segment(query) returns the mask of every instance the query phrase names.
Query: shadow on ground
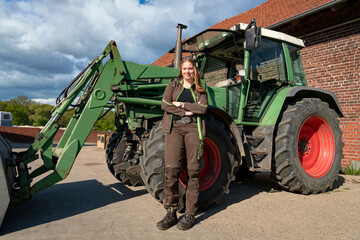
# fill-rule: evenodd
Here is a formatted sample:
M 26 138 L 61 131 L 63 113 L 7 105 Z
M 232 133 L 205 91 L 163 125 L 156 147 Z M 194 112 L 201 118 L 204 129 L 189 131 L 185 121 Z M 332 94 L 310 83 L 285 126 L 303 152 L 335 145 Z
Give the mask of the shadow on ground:
M 339 175 L 337 180 L 335 181 L 333 185 L 333 189 L 337 189 L 341 187 L 345 182 L 346 180 L 343 176 Z
M 270 175 L 267 173 L 258 173 L 254 177 L 241 180 L 241 183 L 236 180 L 230 184 L 229 188 L 230 194 L 225 194 L 221 200 L 219 205 L 213 205 L 207 210 L 199 210 L 199 216 L 196 218 L 198 222 L 202 221 L 210 217 L 215 214 L 224 210 L 228 207 L 234 204 L 239 203 L 256 195 L 262 192 L 266 192 L 276 191 L 281 190 L 277 186 L 271 179 Z
M 254 177 L 241 180 L 240 182 L 235 180 L 235 181 L 231 183 L 229 187 L 230 193 L 223 196 L 221 200 L 219 205 L 212 205 L 209 209 L 205 210 L 198 210 L 197 222 L 202 221 L 210 217 L 215 214 L 224 210 L 228 207 L 234 204 L 239 203 L 254 196 L 263 192 L 272 193 L 279 192 L 284 190 L 271 179 L 270 173 L 257 173 Z M 340 188 L 345 182 L 345 178 L 339 175 L 337 180 L 333 183 L 333 190 Z M 300 193 L 289 193 L 290 194 L 302 194 Z
M 134 191 L 118 183 L 106 186 L 96 180 L 87 180 L 85 181 L 57 184 L 35 195 L 30 201 L 14 206 L 9 207 L 0 230 L 0 236 L 46 223 L 59 220 L 86 212 L 106 206 L 113 203 L 140 196 L 148 192 L 144 189 Z
M 110 204 L 137 197 L 148 193 L 145 189 L 134 191 L 119 183 L 106 186 L 96 180 L 87 180 L 85 181 L 57 184 L 35 195 L 31 201 L 18 205 L 9 207 L 6 215 L 0 230 L 0 236 L 39 225 L 63 219 L 100 208 Z M 224 210 L 230 206 L 241 202 L 263 192 L 269 193 L 283 191 L 278 186 L 271 178 L 269 173 L 258 173 L 253 178 L 242 180 L 241 182 L 235 181 L 231 183 L 229 188 L 230 193 L 223 196 L 219 205 L 212 205 L 207 211 L 199 210 L 196 222 L 200 222 Z M 334 189 L 341 187 L 345 181 L 345 177 L 339 176 L 338 179 L 334 184 Z M 297 193 L 288 193 L 292 195 Z

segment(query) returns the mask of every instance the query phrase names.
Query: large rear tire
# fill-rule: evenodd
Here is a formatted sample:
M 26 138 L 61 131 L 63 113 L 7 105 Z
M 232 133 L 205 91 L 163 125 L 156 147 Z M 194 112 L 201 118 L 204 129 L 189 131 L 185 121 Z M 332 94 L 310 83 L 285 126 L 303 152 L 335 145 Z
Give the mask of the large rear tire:
M 323 192 L 331 188 L 338 175 L 341 166 L 343 142 L 342 141 L 342 132 L 339 126 L 339 121 L 334 110 L 330 109 L 327 103 L 323 102 L 319 99 L 312 98 L 309 98 L 288 104 L 283 112 L 276 130 L 274 160 L 272 166 L 272 175 L 275 181 L 282 187 L 292 192 L 300 192 L 304 194 Z
M 134 155 L 134 150 L 130 151 L 126 151 L 128 138 L 124 137 L 122 133 L 113 133 L 110 137 L 107 144 L 106 153 L 106 160 L 108 168 L 113 175 L 121 182 L 128 185 L 133 186 L 143 185 L 143 183 L 140 174 L 133 174 L 141 171 L 140 170 L 136 171 L 132 171 L 131 169 L 140 168 L 139 164 L 135 166 L 129 161 L 124 161 L 124 159 L 131 159 Z M 124 158 L 124 154 L 129 154 L 129 156 Z
M 231 134 L 226 130 L 221 122 L 212 117 L 206 116 L 206 130 L 207 134 L 204 140 L 204 151 L 202 159 L 200 161 L 201 170 L 200 171 L 200 190 L 198 206 L 200 208 L 205 209 L 214 203 L 218 203 L 224 194 L 229 192 L 228 187 L 231 181 L 235 180 L 234 172 L 239 163 L 236 161 L 234 156 L 236 149 L 233 143 Z M 162 203 L 164 196 L 164 139 L 165 137 L 160 125 L 151 130 L 150 138 L 144 142 L 144 153 L 140 162 L 142 169 L 141 176 L 149 193 L 156 199 Z M 180 174 L 179 195 L 180 193 L 179 211 L 184 210 L 184 204 L 186 180 L 187 179 L 186 172 L 182 170 Z

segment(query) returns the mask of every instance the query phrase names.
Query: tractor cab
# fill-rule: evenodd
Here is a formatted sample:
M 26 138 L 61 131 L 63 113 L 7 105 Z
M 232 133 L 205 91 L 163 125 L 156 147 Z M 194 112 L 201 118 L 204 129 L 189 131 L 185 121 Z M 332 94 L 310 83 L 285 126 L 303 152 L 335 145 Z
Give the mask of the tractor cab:
M 281 88 L 293 86 L 307 86 L 300 56 L 300 49 L 304 46 L 303 41 L 283 33 L 257 27 L 255 23 L 251 23 L 248 25 L 241 23 L 227 30 L 221 29 L 208 29 L 184 41 L 182 47 L 184 55 L 191 55 L 198 60 L 200 72 L 205 81 L 208 88 L 209 98 L 210 104 L 225 110 L 232 117 L 236 123 L 259 123 L 271 101 Z

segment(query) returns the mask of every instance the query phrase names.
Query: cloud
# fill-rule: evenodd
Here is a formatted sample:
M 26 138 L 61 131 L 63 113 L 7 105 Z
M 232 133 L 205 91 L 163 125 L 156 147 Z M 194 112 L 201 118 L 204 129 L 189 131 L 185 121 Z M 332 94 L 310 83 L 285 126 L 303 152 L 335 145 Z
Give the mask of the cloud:
M 45 99 L 37 98 L 33 98 L 32 100 L 41 104 L 47 104 L 54 105 L 55 101 L 56 103 L 56 98 L 49 98 Z
M 152 63 L 175 45 L 178 22 L 189 26 L 183 33 L 183 38 L 189 37 L 227 18 L 231 17 L 249 9 L 265 1 L 261 0 L 251 1 L 216 0 L 212 1 L 204 0 L 193 1 L 187 0 L 84 0 L 73 1 L 69 0 L 58 1 L 54 0 L 19 1 L 0 0 L 0 66 L 0 99 L 4 100 L 24 95 L 32 99 L 44 99 L 55 98 L 61 91 L 86 64 L 100 54 L 110 40 L 116 40 L 122 59 L 145 64 Z

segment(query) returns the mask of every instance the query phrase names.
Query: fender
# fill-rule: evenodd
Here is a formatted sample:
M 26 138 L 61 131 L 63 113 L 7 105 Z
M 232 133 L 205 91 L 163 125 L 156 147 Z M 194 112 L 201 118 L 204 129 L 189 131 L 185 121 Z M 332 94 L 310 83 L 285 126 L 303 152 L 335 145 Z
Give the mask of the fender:
M 224 123 L 225 127 L 232 133 L 236 141 L 241 157 L 245 157 L 245 152 L 243 144 L 244 143 L 243 134 L 242 128 L 239 129 L 235 122 L 233 120 L 231 116 L 225 111 L 217 107 L 208 105 L 207 113 L 205 113 L 215 117 Z M 241 164 L 241 160 L 240 158 L 240 162 Z
M 332 92 L 327 90 L 305 86 L 299 86 L 291 89 L 288 93 L 286 97 L 289 98 L 295 97 L 296 98 L 304 98 L 309 97 L 307 98 L 315 97 L 320 99 L 323 101 L 328 103 L 330 108 L 334 109 L 336 112 L 340 117 L 344 117 L 344 115 L 341 109 L 335 94 Z
M 273 98 L 270 104 L 261 120 L 260 125 L 272 126 L 276 124 L 279 115 L 285 102 L 290 99 L 297 98 L 318 98 L 325 102 L 329 103 L 329 107 L 335 110 L 339 117 L 344 117 L 344 116 L 337 99 L 334 93 L 330 92 L 331 91 L 321 89 L 304 86 L 298 86 L 289 88 L 291 87 L 281 89 Z

